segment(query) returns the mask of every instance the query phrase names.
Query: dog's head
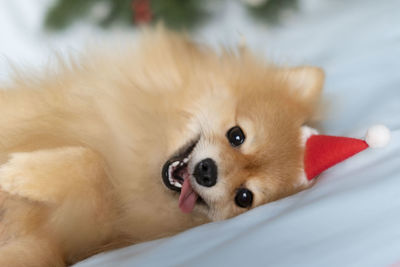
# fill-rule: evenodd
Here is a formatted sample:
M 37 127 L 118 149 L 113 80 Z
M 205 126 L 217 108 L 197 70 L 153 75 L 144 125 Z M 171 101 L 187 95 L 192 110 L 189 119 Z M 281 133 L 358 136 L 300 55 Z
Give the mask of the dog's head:
M 196 98 L 188 111 L 192 117 L 190 125 L 192 136 L 183 135 L 181 144 L 165 163 L 162 172 L 163 181 L 167 188 L 178 192 L 177 201 L 182 212 L 190 212 L 194 209 L 204 211 L 211 220 L 218 220 L 228 218 L 265 203 L 273 201 L 306 189 L 310 184 L 303 176 L 303 155 L 304 135 L 310 132 L 304 125 L 311 117 L 315 104 L 319 97 L 324 78 L 322 70 L 312 67 L 286 68 L 269 67 L 239 61 L 233 64 L 244 64 L 235 69 L 230 69 L 212 76 L 218 79 L 216 88 L 202 91 Z

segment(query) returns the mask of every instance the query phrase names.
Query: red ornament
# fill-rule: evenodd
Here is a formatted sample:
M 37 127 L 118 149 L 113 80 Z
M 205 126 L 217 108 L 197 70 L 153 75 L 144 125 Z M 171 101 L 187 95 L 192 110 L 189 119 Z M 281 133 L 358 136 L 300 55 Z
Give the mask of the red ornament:
M 313 135 L 307 140 L 305 152 L 305 172 L 309 181 L 325 170 L 369 147 L 365 141 L 353 138 L 321 135 Z
M 365 141 L 360 139 L 344 137 L 321 135 L 316 134 L 310 136 L 307 140 L 305 145 L 304 164 L 304 169 L 307 179 L 311 180 L 327 169 L 362 151 L 370 147 L 373 148 L 385 147 L 390 141 L 390 130 L 386 127 L 382 125 L 375 125 L 368 130 Z
M 142 24 L 149 23 L 152 19 L 152 15 L 150 3 L 150 0 L 133 0 L 131 5 L 133 13 L 134 21 L 134 22 L 138 24 Z

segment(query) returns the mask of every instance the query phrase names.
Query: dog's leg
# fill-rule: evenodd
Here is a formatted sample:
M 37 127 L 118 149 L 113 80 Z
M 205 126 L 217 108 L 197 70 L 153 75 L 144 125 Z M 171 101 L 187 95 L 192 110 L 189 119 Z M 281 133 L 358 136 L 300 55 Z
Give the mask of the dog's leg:
M 9 198 L 19 199 L 8 206 L 6 200 L 0 208 L 3 213 L 3 217 L 0 221 L 8 220 L 8 225 L 14 225 L 14 221 L 21 226 L 17 230 L 13 229 L 16 233 L 7 233 L 7 228 L 2 230 L 9 235 L 17 237 L 7 241 L 8 245 L 1 245 L 3 241 L 0 232 L 0 250 L 17 251 L 31 246 L 35 247 L 30 257 L 34 258 L 36 254 L 46 253 L 39 248 L 43 246 L 51 246 L 47 243 L 51 239 L 53 244 L 60 248 L 61 253 L 66 261 L 73 262 L 87 255 L 100 246 L 109 241 L 112 231 L 112 220 L 114 212 L 111 184 L 108 179 L 104 163 L 98 155 L 89 149 L 81 147 L 67 147 L 61 148 L 11 154 L 9 161 L 0 167 L 0 190 Z M 34 217 L 27 214 L 20 210 L 29 210 L 29 214 L 37 213 Z M 30 236 L 40 236 L 42 239 L 36 239 Z M 16 256 L 16 263 L 22 260 Z M 49 239 L 44 238 L 48 233 Z M 15 265 L 4 265 L 0 266 L 17 266 Z M 31 266 L 29 262 L 25 266 Z M 40 242 L 35 246 L 36 241 Z M 53 253 L 50 249 L 48 253 Z M 37 226 L 33 226 L 36 222 Z

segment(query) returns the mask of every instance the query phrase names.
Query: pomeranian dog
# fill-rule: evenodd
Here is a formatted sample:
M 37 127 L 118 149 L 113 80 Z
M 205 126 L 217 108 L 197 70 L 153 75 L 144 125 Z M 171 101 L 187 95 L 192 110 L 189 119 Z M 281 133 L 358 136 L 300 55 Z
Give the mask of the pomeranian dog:
M 142 40 L 122 51 L 89 51 L 78 60 L 60 61 L 57 68 L 50 70 L 41 77 L 18 73 L 11 86 L 3 86 L 0 95 L 0 266 L 66 266 L 101 251 L 170 235 L 207 222 L 226 219 L 263 204 L 291 195 L 310 186 L 303 173 L 303 139 L 311 130 L 304 125 L 313 117 L 323 84 L 324 76 L 322 69 L 307 66 L 292 68 L 275 66 L 264 62 L 243 47 L 234 51 L 224 50 L 218 53 L 203 45 L 196 44 L 184 36 L 162 30 L 142 34 Z

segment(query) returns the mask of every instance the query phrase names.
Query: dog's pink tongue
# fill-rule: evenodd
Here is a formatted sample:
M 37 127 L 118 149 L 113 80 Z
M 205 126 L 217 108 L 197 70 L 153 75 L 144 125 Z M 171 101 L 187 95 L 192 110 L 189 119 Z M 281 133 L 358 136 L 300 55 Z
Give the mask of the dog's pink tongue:
M 193 209 L 195 205 L 198 195 L 193 190 L 190 183 L 189 179 L 188 178 L 184 180 L 179 198 L 179 208 L 185 213 L 190 213 Z

